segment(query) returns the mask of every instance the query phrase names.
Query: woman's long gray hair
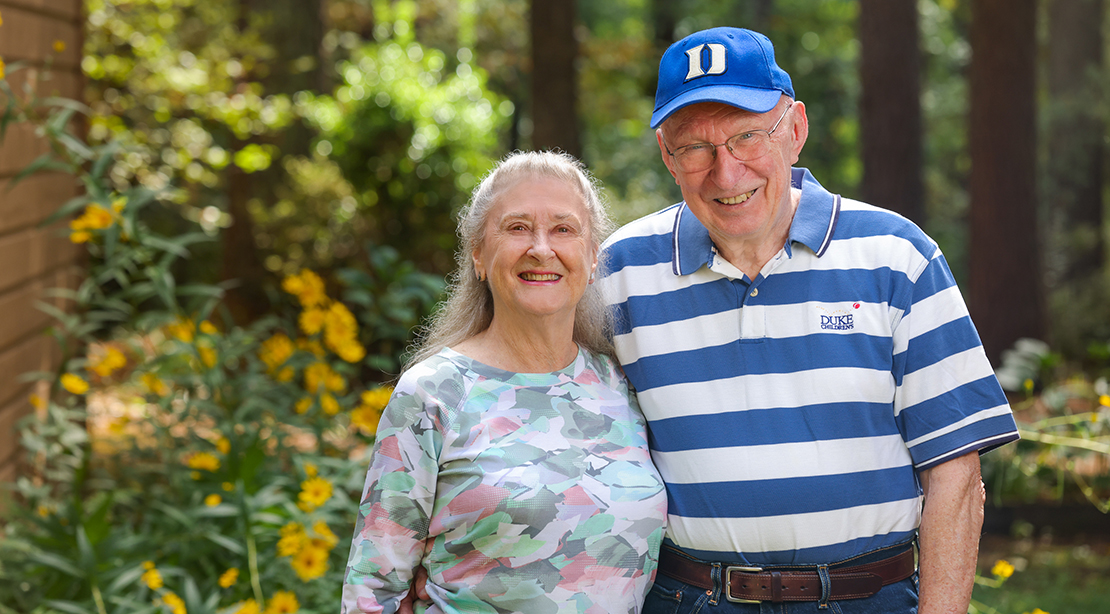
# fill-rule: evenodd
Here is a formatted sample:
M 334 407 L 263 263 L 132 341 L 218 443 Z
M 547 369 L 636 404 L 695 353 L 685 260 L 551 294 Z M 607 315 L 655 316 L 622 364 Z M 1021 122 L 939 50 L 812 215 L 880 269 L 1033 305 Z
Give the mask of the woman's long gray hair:
M 483 241 L 489 211 L 503 193 L 523 181 L 538 179 L 553 179 L 564 182 L 580 195 L 589 214 L 589 239 L 596 253 L 600 252 L 600 244 L 613 231 L 613 224 L 602 201 L 598 184 L 580 162 L 570 155 L 559 152 L 514 152 L 499 162 L 483 180 L 473 194 L 470 202 L 459 214 L 458 232 L 460 243 L 456 256 L 457 268 L 451 277 L 446 299 L 417 340 L 405 365 L 407 369 L 439 352 L 442 348 L 452 346 L 472 337 L 488 328 L 492 320 L 494 308 L 492 295 L 487 282 L 477 280 L 472 255 Z M 611 334 L 611 315 L 601 296 L 596 284 L 589 284 L 576 309 L 573 340 L 583 347 L 596 353 L 614 355 Z M 601 277 L 604 264 L 599 256 L 597 276 Z

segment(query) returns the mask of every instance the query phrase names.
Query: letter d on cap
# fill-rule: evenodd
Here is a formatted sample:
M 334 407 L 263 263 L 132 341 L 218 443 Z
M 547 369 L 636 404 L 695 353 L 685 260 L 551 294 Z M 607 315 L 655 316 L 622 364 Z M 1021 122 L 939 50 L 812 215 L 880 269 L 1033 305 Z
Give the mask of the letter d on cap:
M 726 71 L 726 47 L 717 43 L 710 43 L 708 44 L 701 44 L 686 51 L 689 61 L 689 69 L 686 77 L 686 81 L 709 74 L 709 75 L 722 74 Z M 708 71 L 703 71 L 702 66 L 702 50 L 707 46 L 710 50 L 710 66 Z

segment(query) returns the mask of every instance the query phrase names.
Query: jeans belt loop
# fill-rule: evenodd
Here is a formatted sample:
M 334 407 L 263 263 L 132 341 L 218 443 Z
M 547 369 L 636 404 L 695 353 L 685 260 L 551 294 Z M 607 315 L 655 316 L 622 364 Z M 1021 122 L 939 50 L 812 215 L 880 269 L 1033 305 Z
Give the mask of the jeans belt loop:
M 709 603 L 714 606 L 718 605 L 723 584 L 721 577 L 722 572 L 720 563 L 713 563 L 713 568 L 711 574 L 714 581 L 712 590 L 710 588 Z
M 827 564 L 822 564 L 817 566 L 817 571 L 821 587 L 821 597 L 818 604 L 818 609 L 823 610 L 829 607 L 828 603 L 831 592 L 831 578 L 830 578 Z

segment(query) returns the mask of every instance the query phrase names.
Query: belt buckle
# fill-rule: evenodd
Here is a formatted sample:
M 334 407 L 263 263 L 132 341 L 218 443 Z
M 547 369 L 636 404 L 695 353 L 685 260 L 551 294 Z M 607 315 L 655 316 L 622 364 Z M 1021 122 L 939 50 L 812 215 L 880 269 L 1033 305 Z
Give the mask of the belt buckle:
M 725 568 L 725 595 L 727 600 L 734 603 L 755 604 L 763 603 L 759 600 L 738 599 L 731 596 L 731 571 L 737 571 L 751 573 L 757 573 L 762 571 L 762 567 L 744 566 L 729 566 Z

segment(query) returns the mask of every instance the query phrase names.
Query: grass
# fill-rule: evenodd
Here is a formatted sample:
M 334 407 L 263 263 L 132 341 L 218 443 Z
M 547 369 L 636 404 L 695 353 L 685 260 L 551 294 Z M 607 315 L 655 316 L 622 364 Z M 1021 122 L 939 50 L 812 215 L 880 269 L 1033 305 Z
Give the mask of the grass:
M 1014 574 L 998 588 L 980 585 L 975 588 L 973 599 L 980 604 L 980 614 L 1016 614 L 1031 613 L 1038 609 L 1049 614 L 1110 614 L 1110 536 L 1091 540 L 1072 539 L 1065 542 L 1053 540 L 1050 535 L 1037 538 L 1004 538 L 986 535 L 981 542 L 979 565 L 980 574 L 989 579 L 995 562 L 1001 559 L 1010 562 L 1015 568 Z

